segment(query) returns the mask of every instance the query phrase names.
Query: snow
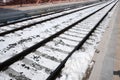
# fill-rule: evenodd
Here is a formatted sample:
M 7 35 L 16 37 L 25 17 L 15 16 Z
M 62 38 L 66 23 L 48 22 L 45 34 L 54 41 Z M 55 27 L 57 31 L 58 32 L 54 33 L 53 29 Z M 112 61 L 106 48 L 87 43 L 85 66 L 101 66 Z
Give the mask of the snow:
M 23 25 L 28 25 L 28 24 L 31 24 L 31 23 L 38 22 L 50 18 L 50 17 L 54 17 L 65 13 L 68 13 L 73 11 L 81 9 L 82 8 L 72 9 L 73 10 L 63 11 L 64 12 L 56 13 L 56 14 L 48 15 L 48 16 L 44 16 L 44 17 L 36 18 L 31 20 L 23 21 L 24 22 L 16 23 L 16 24 L 14 24 L 14 28 L 16 27 L 17 28 L 23 26 Z M 84 13 L 90 12 L 88 10 L 90 10 L 90 11 L 94 11 L 94 6 L 93 9 L 91 8 L 87 10 L 88 9 L 84 10 Z M 69 15 L 72 15 L 72 16 L 75 15 L 76 13 L 79 13 L 79 16 L 81 16 L 82 13 L 77 12 Z M 4 26 L 6 29 L 9 28 L 9 26 Z M 64 19 L 69 17 L 67 17 L 68 15 L 66 15 L 66 17 Z M 103 5 L 98 5 L 98 7 Z M 13 29 L 13 28 L 10 28 L 9 30 Z M 13 27 L 13 24 L 12 24 L 12 27 Z M 0 32 L 3 32 L 3 31 L 0 31 Z M 105 4 L 103 4 L 104 6 Z M 84 8 L 84 7 L 83 7 Z M 91 9 L 91 10 L 90 10 Z M 69 16 L 70 17 L 70 16 Z M 61 21 L 61 20 L 60 20 Z
M 74 49 L 75 48 L 67 46 L 63 44 L 62 45 L 60 41 L 56 42 L 50 41 L 52 42 L 48 42 L 45 46 L 50 46 L 51 48 L 58 49 L 68 52 Z
M 88 50 L 85 52 L 80 51 L 80 50 L 75 52 L 74 55 L 73 54 L 71 58 L 69 58 L 69 59 L 65 65 L 65 67 L 62 71 L 62 77 L 59 79 L 57 80 L 81 80 L 84 75 L 89 63 L 90 63 L 92 57 L 94 52 L 94 48 L 93 51 L 91 47 L 90 46 L 89 50 Z
M 73 36 L 63 34 L 59 36 L 61 37 L 65 37 L 65 38 L 73 40 L 78 42 L 82 40 L 82 38 Z
M 85 37 L 86 33 L 85 35 L 83 31 L 81 31 L 81 33 L 68 32 L 66 32 L 63 34 L 75 37 L 79 38 L 77 37 L 81 38 Z M 82 32 L 83 32 L 83 33 L 82 34 Z M 88 33 L 88 32 L 87 31 L 87 33 Z
M 71 40 L 69 40 L 62 38 L 58 37 L 53 40 L 58 41 L 60 41 L 64 44 L 75 47 L 76 43 L 77 44 L 79 43 Z
M 15 79 L 9 76 L 5 73 L 4 72 L 0 72 L 0 80 L 15 80 Z
M 29 28 L 27 28 L 23 30 L 17 31 L 14 33 L 9 34 L 4 36 L 5 37 L 0 37 L 0 39 L 2 39 L 5 41 L 1 41 L 0 44 L 0 45 L 4 45 L 2 46 L 0 46 L 0 52 L 2 56 L 3 54 L 5 55 L 1 57 L 0 55 L 0 60 L 1 58 L 0 62 L 3 62 L 5 59 L 10 57 L 11 56 L 15 54 L 17 54 L 22 51 L 22 48 L 24 51 L 24 47 L 29 46 L 29 47 L 48 37 L 53 34 L 54 34 L 64 28 L 78 20 L 89 14 L 90 13 L 83 13 L 86 12 L 91 12 L 92 14 L 93 10 L 92 9 L 94 9 L 94 11 L 95 11 L 101 7 L 103 6 L 98 5 L 98 7 L 96 8 L 94 7 L 86 9 L 82 11 L 77 12 L 72 14 L 67 15 L 53 20 L 45 22 L 46 23 L 38 24 Z M 21 42 L 21 39 L 26 41 L 25 42 L 25 43 L 23 42 L 19 44 L 17 43 Z M 12 47 L 9 45 L 12 45 L 14 44 L 16 45 Z M 39 35 L 39 37 L 35 37 L 37 36 Z M 79 37 L 78 39 L 80 40 Z M 71 37 L 70 35 L 69 37 Z M 8 55 L 9 57 L 7 57 Z M 6 58 L 4 58 L 5 56 Z
M 24 63 L 20 61 L 15 63 L 13 64 L 15 65 L 11 65 L 9 69 L 9 70 L 13 70 L 16 71 L 17 74 L 19 74 L 20 77 L 18 78 L 22 79 L 24 77 L 25 80 L 29 79 L 34 80 L 40 79 L 41 80 L 45 80 L 47 78 L 48 74 L 46 74 L 44 69 L 42 70 L 38 70 L 32 67 L 31 66 Z M 16 75 L 15 73 L 11 73 L 12 75 Z
M 85 50 L 86 51 L 79 49 L 81 50 L 76 51 L 69 59 L 65 65 L 65 68 L 63 68 L 62 72 L 61 76 L 62 75 L 61 77 L 56 79 L 57 80 L 82 80 L 82 79 L 85 74 L 86 70 L 88 67 L 88 66 L 90 63 L 94 54 L 95 50 L 96 43 L 99 41 L 95 38 L 95 41 L 94 42 L 90 42 L 89 40 L 87 41 L 93 45 L 90 45 L 86 43 L 83 45 L 83 47 Z M 100 34 L 96 37 L 101 37 Z
M 97 44 L 100 40 L 100 39 L 102 36 L 102 34 L 106 27 L 108 23 L 109 19 L 107 18 L 108 20 L 105 22 L 101 23 L 101 24 L 98 28 L 96 32 L 95 30 L 95 33 L 92 33 L 96 35 L 97 36 L 91 36 L 90 39 L 87 40 L 87 42 L 91 43 L 91 45 L 87 43 L 84 44 L 83 47 L 85 49 L 84 51 L 81 49 L 80 49 L 73 53 L 73 54 L 68 60 L 65 65 L 65 66 L 62 71 L 61 76 L 62 77 L 55 79 L 58 80 L 82 80 L 83 76 L 84 76 L 87 69 L 93 57 L 96 47 L 98 44 Z M 97 32 L 99 33 L 95 34 Z M 92 39 L 94 40 L 89 40 Z M 103 12 L 104 14 L 104 11 Z
M 38 48 L 37 51 L 39 51 L 41 54 L 48 55 L 55 58 L 61 62 L 63 60 L 64 60 L 67 55 L 68 54 L 65 54 L 56 50 L 50 49 L 46 47 L 40 47 L 42 48 Z
M 35 80 L 41 79 L 39 80 L 44 80 L 49 76 L 51 71 L 55 70 L 62 60 L 67 56 L 69 52 L 73 50 L 74 46 L 76 46 L 82 39 L 88 31 L 93 28 L 93 24 L 94 26 L 104 14 L 111 6 L 110 6 L 106 8 L 101 12 L 98 12 L 98 13 L 94 15 L 80 23 L 75 26 L 71 29 L 67 31 L 63 34 L 54 39 L 43 46 L 39 48 L 35 51 L 27 55 L 23 60 L 16 62 L 10 66 L 7 70 L 10 74 L 12 70 L 13 71 L 12 74 L 18 76 L 22 76 L 23 78 Z M 44 39 L 70 25 L 80 19 L 89 14 L 88 13 L 92 12 L 91 13 L 95 11 L 104 5 L 106 5 L 106 3 L 101 5 L 99 5 L 96 9 L 95 7 L 87 9 L 62 17 L 40 24 L 38 24 L 29 28 L 19 31 L 17 31 L 14 33 L 9 34 L 3 37 L 0 37 L 1 41 L 0 40 L 0 45 L 5 45 L 1 47 L 0 48 L 0 62 L 2 62 L 14 55 L 35 44 Z M 62 71 L 61 77 L 56 79 L 61 80 L 74 80 L 72 79 L 78 80 L 82 79 L 89 64 L 94 54 L 95 49 L 96 45 L 97 42 L 100 41 L 101 34 L 100 33 L 104 31 L 102 28 L 98 28 L 98 29 L 99 30 L 94 32 L 97 33 L 90 37 L 90 39 L 83 45 L 83 49 L 81 50 L 76 51 L 70 58 L 67 62 L 64 69 Z M 74 33 L 75 29 L 74 27 L 78 27 L 76 29 L 80 30 L 78 36 L 74 36 L 78 34 Z M 17 79 L 16 77 L 13 78 Z M 27 24 L 27 22 L 24 23 Z M 34 67 L 33 65 L 34 63 Z M 1 79 L 1 75 L 0 77 Z
M 57 62 L 53 61 L 49 59 L 47 59 L 41 56 L 34 54 L 30 53 L 32 54 L 27 55 L 25 58 L 29 59 L 27 60 L 32 60 L 34 62 L 43 66 L 52 70 L 53 70 L 60 64 Z M 34 56 L 38 57 L 36 61 L 34 57 Z M 52 64 L 52 65 L 51 66 L 51 64 Z

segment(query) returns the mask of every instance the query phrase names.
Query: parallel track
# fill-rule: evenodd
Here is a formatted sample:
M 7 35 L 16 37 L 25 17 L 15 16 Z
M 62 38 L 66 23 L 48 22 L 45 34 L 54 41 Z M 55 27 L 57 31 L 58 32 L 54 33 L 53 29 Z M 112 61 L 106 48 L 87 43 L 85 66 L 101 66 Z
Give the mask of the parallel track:
M 21 27 L 17 27 L 13 29 L 9 30 L 5 30 L 4 32 L 0 32 L 0 36 L 3 36 L 7 34 L 12 33 L 16 31 L 21 30 L 27 28 L 28 28 L 37 24 L 40 24 L 54 19 L 64 16 L 77 12 L 85 9 L 88 8 L 98 5 L 102 4 L 101 3 L 97 3 L 99 4 L 96 4 L 84 7 L 79 9 L 79 8 L 76 10 L 69 11 L 64 13 L 59 14 L 60 11 L 56 12 L 57 13 L 52 13 L 45 15 L 46 16 L 53 15 L 58 13 L 58 15 L 56 16 L 51 17 L 46 19 L 37 21 L 37 22 L 31 23 L 29 22 L 31 24 L 20 26 Z M 1 25 L 1 27 L 8 26 L 12 24 L 13 25 L 14 24 L 15 25 L 17 23 L 23 22 L 27 20 L 29 21 L 29 20 L 38 18 L 43 17 L 45 17 L 43 16 L 36 16 L 38 17 L 34 17 L 22 20 L 21 21 L 13 22 L 7 24 Z
M 26 18 L 18 19 L 19 20 L 11 21 L 11 22 L 8 21 L 9 22 L 3 23 L 0 25 L 0 27 L 6 26 L 11 24 L 19 23 L 19 22 L 27 21 L 27 20 L 35 19 L 35 18 L 43 17 L 43 16 L 52 15 L 53 14 L 59 13 L 64 11 L 71 10 L 79 7 L 79 4 L 76 5 L 76 6 L 75 5 L 69 5 L 69 7 L 67 9 L 65 8 L 65 9 L 58 9 L 57 10 L 55 9 L 55 10 L 53 9 L 52 11 L 51 8 L 47 8 L 47 9 L 46 8 L 41 10 L 42 10 L 44 13 L 41 13 L 41 14 L 39 13 L 40 15 L 37 15 L 37 14 L 35 16 L 27 17 Z M 91 6 L 90 4 L 93 4 L 94 2 L 93 3 L 86 3 L 82 5 L 90 5 Z M 100 4 L 100 3 L 99 3 Z M 96 4 L 97 5 L 97 4 Z M 92 5 L 93 6 L 93 5 Z M 77 6 L 78 6 L 78 7 Z M 53 8 L 54 8 L 54 7 Z M 50 10 L 50 11 L 49 10 Z M 46 13 L 45 13 L 46 12 Z M 27 14 L 26 15 L 27 15 Z
M 111 2 L 96 10 L 82 18 L 79 19 L 79 17 L 75 22 L 71 22 L 72 24 L 62 29 L 46 38 L 40 41 L 34 45 L 26 49 L 19 53 L 14 55 L 15 56 L 9 57 L 9 58 L 5 60 L 0 63 L 0 71 L 4 71 L 4 70 L 9 72 L 9 69 L 11 72 L 12 65 L 14 66 L 15 64 L 20 63 L 22 62 L 17 60 L 19 60 L 23 58 L 23 63 L 27 63 L 21 66 L 30 65 L 32 65 L 33 62 L 35 68 L 39 69 L 35 64 L 36 64 L 42 68 L 44 68 L 48 74 L 50 74 L 47 80 L 53 80 L 57 77 L 64 66 L 66 62 L 69 58 L 74 52 L 82 47 L 82 46 L 91 35 L 96 29 L 103 20 L 112 9 L 115 5 L 118 2 Z M 88 17 L 94 16 L 102 11 L 108 11 L 104 13 L 94 25 L 89 30 L 89 26 L 88 29 L 86 29 L 83 27 L 75 27 L 88 19 L 90 18 Z M 44 67 L 42 63 L 40 61 L 40 56 L 51 60 L 52 63 L 52 59 L 54 61 L 57 66 L 52 65 L 54 66 L 54 68 L 52 67 L 51 66 L 49 70 L 49 66 Z M 52 50 L 60 54 L 58 55 L 56 56 L 52 54 L 50 56 L 49 52 L 48 54 L 41 50 L 43 50 L 43 49 L 47 50 Z M 77 28 L 79 30 L 84 31 L 85 29 L 85 33 L 83 35 L 82 32 L 77 32 L 75 29 Z M 58 47 L 53 46 L 53 44 L 61 46 L 61 48 L 56 48 Z M 64 45 L 68 48 L 68 52 L 66 49 L 65 50 L 63 44 Z M 63 56 L 65 58 L 61 59 L 59 56 Z M 74 43 L 74 45 L 69 44 L 71 43 Z M 74 38 L 70 38 L 71 35 Z M 34 58 L 30 58 L 33 56 L 34 56 Z M 76 35 L 79 34 L 81 35 Z M 58 58 L 56 57 L 58 56 Z M 106 10 L 107 9 L 109 10 Z M 63 46 L 63 49 L 62 47 Z M 34 61 L 35 60 L 37 61 Z

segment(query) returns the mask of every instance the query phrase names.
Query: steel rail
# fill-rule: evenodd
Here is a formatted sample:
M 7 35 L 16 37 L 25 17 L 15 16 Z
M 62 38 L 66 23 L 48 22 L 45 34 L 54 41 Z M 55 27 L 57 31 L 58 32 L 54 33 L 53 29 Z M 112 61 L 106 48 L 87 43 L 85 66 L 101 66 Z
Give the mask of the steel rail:
M 94 6 L 99 5 L 101 4 L 96 4 L 91 6 L 90 6 L 79 9 L 80 10 L 73 11 L 69 13 L 67 13 L 53 17 L 47 19 L 37 22 L 27 25 L 23 26 L 19 28 L 16 28 L 12 30 L 9 30 L 5 32 L 0 33 L 0 36 L 3 36 L 7 34 L 12 33 L 16 31 L 21 30 L 25 28 L 30 27 L 37 24 L 40 24 L 47 21 L 57 18 L 70 14 L 74 13 L 78 11 L 83 10 L 87 8 L 93 7 Z
M 117 4 L 118 0 L 111 8 L 100 20 L 94 27 L 82 40 L 74 49 L 74 50 L 69 53 L 69 54 L 60 64 L 50 75 L 46 80 L 55 80 L 60 73 L 63 68 L 65 65 L 65 64 L 69 58 L 70 58 L 73 53 L 74 55 L 74 52 L 80 49 L 86 41 L 96 29 L 105 18 L 108 14 L 113 8 L 116 4 Z
M 43 40 L 34 45 L 23 51 L 18 54 L 15 55 L 8 59 L 3 62 L 0 63 L 0 71 L 4 70 L 12 64 L 17 61 L 21 59 L 21 58 L 25 58 L 23 57 L 25 56 L 36 50 L 38 48 L 44 45 L 46 45 L 44 44 L 52 40 L 61 34 L 73 27 L 82 21 L 86 19 L 92 15 L 96 13 L 104 8 L 110 4 L 114 2 L 112 2 L 108 4 L 97 10 L 92 13 L 91 13 L 85 17 L 70 25 L 62 30 L 58 32 Z M 55 72 L 51 73 L 53 74 L 47 79 L 50 80 L 51 78 L 51 76 L 54 76 L 52 75 L 56 73 L 56 69 Z M 69 58 L 66 58 L 61 64 L 63 65 L 64 62 L 67 62 L 65 61 Z M 58 66 L 57 70 L 58 68 L 61 69 L 61 67 L 59 68 Z M 71 52 L 71 53 L 72 54 L 74 51 Z M 76 48 L 75 49 L 76 51 Z
M 16 20 L 16 21 L 4 24 L 1 24 L 0 27 L 1 27 L 13 24 L 21 22 L 28 20 L 37 18 L 46 16 L 58 13 L 63 11 L 63 9 L 59 9 L 61 10 L 55 10 L 55 13 L 49 13 L 51 12 L 44 14 L 44 13 L 40 15 L 33 17 L 29 17 L 25 19 L 21 20 Z M 92 6 L 101 4 L 102 3 L 99 3 L 91 5 L 87 7 L 85 7 L 87 8 L 91 6 L 92 8 Z M 69 8 L 71 9 L 67 9 L 70 10 L 75 8 Z M 66 10 L 64 9 L 64 11 L 68 11 Z M 82 9 L 81 8 L 81 10 L 82 10 Z M 52 10 L 52 12 L 53 12 L 53 11 Z M 26 15 L 27 15 L 27 14 L 26 13 Z M 85 9 L 85 8 L 84 8 L 84 9 Z

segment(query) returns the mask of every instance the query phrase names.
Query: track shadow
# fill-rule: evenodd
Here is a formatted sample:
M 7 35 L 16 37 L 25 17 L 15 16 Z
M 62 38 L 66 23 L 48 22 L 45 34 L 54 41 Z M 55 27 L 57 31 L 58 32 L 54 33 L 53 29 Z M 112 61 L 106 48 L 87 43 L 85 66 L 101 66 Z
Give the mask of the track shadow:
M 118 75 L 120 78 L 120 70 L 116 71 L 113 72 L 114 75 Z

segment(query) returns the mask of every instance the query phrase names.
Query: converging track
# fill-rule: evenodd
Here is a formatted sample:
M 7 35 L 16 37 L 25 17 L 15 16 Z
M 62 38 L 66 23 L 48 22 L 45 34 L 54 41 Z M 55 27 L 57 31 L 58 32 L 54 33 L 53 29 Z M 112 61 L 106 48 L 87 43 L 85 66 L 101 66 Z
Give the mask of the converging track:
M 66 62 L 71 56 L 75 51 L 79 50 L 86 41 L 92 34 L 100 24 L 107 15 L 110 12 L 117 2 L 118 1 L 110 1 L 105 3 L 97 4 L 83 8 L 78 8 L 58 13 L 29 20 L 17 23 L 5 25 L 0 27 L 0 46 L 1 44 L 0 48 L 0 75 L 9 80 L 9 79 L 18 80 L 45 80 L 45 79 L 50 80 L 54 80 L 60 73 L 62 69 L 63 69 Z
M 79 11 L 84 9 L 89 8 L 96 5 L 101 4 L 102 3 L 98 3 L 91 5 L 83 7 L 83 8 L 72 9 L 70 10 L 61 12 L 59 11 L 55 13 L 51 13 L 44 15 L 40 16 L 42 15 L 38 16 L 29 18 L 14 22 L 9 23 L 7 24 L 1 25 L 1 26 L 0 29 L 1 27 L 0 36 L 1 36 L 11 33 L 15 31 L 21 30 L 25 28 L 27 28 L 33 26 L 37 24 L 40 24 L 48 21 L 53 20 L 57 18 L 71 14 Z
M 101 2 L 98 3 L 98 0 L 97 2 L 95 1 L 91 2 L 85 3 L 84 4 L 82 3 L 72 4 L 70 5 L 58 6 L 53 7 L 45 8 L 39 10 L 35 10 L 33 14 L 33 10 L 31 13 L 31 11 L 29 12 L 28 10 L 27 14 L 24 14 L 27 16 L 20 19 L 14 20 L 14 19 L 9 21 L 9 19 L 6 21 L 4 22 L 3 20 L 3 23 L 0 23 L 0 26 L 4 26 L 17 23 L 20 22 L 21 22 L 33 19 L 45 16 L 54 14 L 69 10 L 76 9 L 74 8 L 79 8 L 81 6 L 90 7 L 86 5 L 94 6 L 89 4 L 97 3 L 95 4 L 100 4 Z

